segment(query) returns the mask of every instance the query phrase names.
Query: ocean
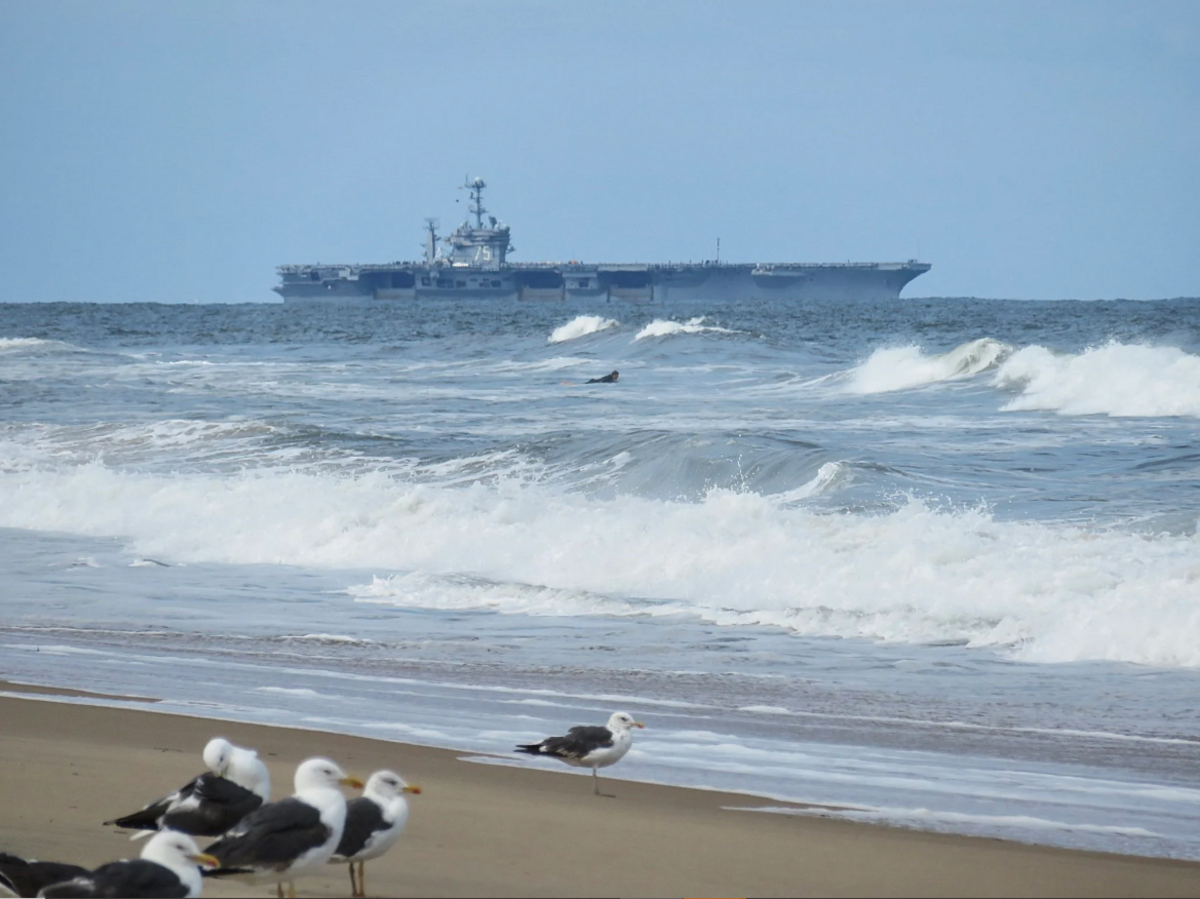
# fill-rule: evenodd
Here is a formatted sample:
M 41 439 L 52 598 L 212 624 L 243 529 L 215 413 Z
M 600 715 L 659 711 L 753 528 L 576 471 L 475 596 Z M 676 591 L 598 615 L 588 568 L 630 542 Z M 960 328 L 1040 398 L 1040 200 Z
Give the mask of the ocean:
M 624 709 L 647 725 L 611 776 L 741 792 L 763 813 L 817 815 L 1140 855 L 1200 859 L 1200 300 L 1061 302 L 942 299 L 798 304 L 426 302 L 310 305 L 0 304 L 0 678 L 125 697 L 70 700 L 336 731 L 459 750 L 486 764 L 556 767 L 512 748 Z M 617 384 L 584 383 L 617 369 Z

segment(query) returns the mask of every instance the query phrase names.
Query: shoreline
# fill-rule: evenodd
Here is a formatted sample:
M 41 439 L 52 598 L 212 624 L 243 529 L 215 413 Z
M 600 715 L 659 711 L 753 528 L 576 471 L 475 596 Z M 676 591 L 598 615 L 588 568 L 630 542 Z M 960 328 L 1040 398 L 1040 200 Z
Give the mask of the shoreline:
M 216 734 L 257 750 L 271 771 L 274 799 L 289 795 L 294 764 L 311 755 L 327 755 L 361 778 L 387 766 L 424 789 L 411 799 L 408 829 L 392 852 L 366 865 L 368 895 L 426 896 L 734 896 L 1191 896 L 1200 895 L 1200 863 L 1090 852 L 823 818 L 743 812 L 766 804 L 760 797 L 620 780 L 618 767 L 600 775 L 616 800 L 593 797 L 589 774 L 460 761 L 470 753 L 284 726 L 250 724 L 145 710 L 54 701 L 57 695 L 116 700 L 130 697 L 0 682 L 0 691 L 27 695 L 0 697 L 0 852 L 93 866 L 136 854 L 140 845 L 100 823 L 170 792 L 201 771 L 200 750 Z M 328 872 L 296 882 L 300 896 L 346 896 L 349 884 L 345 866 L 329 866 Z M 205 880 L 204 896 L 273 895 L 273 888 Z

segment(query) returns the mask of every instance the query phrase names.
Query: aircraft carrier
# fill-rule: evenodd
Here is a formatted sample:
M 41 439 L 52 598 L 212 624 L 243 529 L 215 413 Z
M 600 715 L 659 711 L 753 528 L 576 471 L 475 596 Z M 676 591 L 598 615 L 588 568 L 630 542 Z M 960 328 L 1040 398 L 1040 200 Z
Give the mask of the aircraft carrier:
M 481 199 L 486 183 L 479 177 L 462 185 L 471 193 L 470 219 L 447 237 L 439 237 L 435 219 L 427 219 L 423 260 L 377 264 L 294 264 L 277 267 L 280 283 L 273 288 L 286 302 L 361 300 L 397 302 L 425 299 L 517 298 L 531 300 L 623 300 L 654 301 L 684 299 L 731 301 L 747 299 L 816 300 L 896 299 L 906 284 L 932 267 L 919 261 L 848 263 L 731 263 L 715 260 L 696 263 L 588 263 L 573 261 L 557 263 L 509 262 L 511 228 L 488 215 Z

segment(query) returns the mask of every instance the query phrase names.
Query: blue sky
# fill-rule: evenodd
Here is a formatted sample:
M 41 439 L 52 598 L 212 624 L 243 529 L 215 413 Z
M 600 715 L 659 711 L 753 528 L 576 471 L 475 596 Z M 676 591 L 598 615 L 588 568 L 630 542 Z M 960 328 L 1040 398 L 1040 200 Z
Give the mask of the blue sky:
M 274 265 L 289 262 L 377 262 L 418 257 L 424 217 L 439 216 L 445 233 L 466 217 L 464 175 L 488 179 L 487 206 L 513 228 L 514 260 L 675 261 L 720 257 L 730 261 L 894 261 L 918 256 L 933 266 L 904 295 L 1090 299 L 1200 296 L 1200 2 L 554 2 L 251 2 L 0 0 L 0 228 L 1 300 L 273 301 Z

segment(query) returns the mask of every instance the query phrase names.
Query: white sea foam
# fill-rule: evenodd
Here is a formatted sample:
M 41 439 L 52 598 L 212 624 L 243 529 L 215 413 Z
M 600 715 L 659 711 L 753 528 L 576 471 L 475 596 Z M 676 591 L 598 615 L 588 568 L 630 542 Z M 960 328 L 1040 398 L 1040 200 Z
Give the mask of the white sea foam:
M 19 349 L 30 347 L 48 345 L 53 342 L 43 340 L 36 338 L 0 338 L 0 351 Z
M 373 578 L 372 583 L 351 587 L 348 592 L 363 602 L 389 605 L 450 610 L 487 610 L 535 615 L 585 615 L 598 613 L 607 614 L 636 615 L 647 611 L 649 604 L 615 600 L 610 597 L 593 595 L 581 590 L 567 590 L 521 584 L 502 583 L 481 579 L 433 577 L 420 573 Z
M 878 349 L 862 364 L 851 371 L 846 389 L 850 393 L 863 395 L 913 389 L 951 380 L 968 378 L 994 367 L 1013 349 L 1008 345 L 990 338 L 982 338 L 965 343 L 946 353 L 928 355 L 918 346 Z
M 557 708 L 570 707 L 563 703 L 556 703 L 544 700 L 528 698 L 529 699 L 507 700 L 499 700 L 501 704 L 525 705 L 552 708 Z
M 321 633 L 308 634 L 288 636 L 286 639 L 290 641 L 305 641 L 317 643 L 361 645 L 365 645 L 371 642 L 371 641 L 356 637 L 344 635 Z
M 1018 396 L 1004 406 L 1007 411 L 1036 410 L 1054 411 L 1064 415 L 1155 416 L 1181 416 L 1200 417 L 1200 357 L 1175 348 L 1111 343 L 1077 354 L 1057 353 L 1040 346 L 1027 347 L 1015 353 L 1000 366 L 993 378 L 997 387 L 1019 391 Z
M 642 328 L 634 338 L 634 341 L 650 338 L 663 337 L 679 334 L 693 334 L 705 332 L 734 333 L 728 329 L 717 326 L 703 324 L 707 319 L 703 316 L 692 318 L 685 322 L 657 319 Z
M 1001 649 L 1022 660 L 1045 662 L 1102 658 L 1170 666 L 1200 666 L 1200 617 L 1194 613 L 1200 580 L 1200 537 L 1148 535 L 1040 523 L 998 521 L 983 509 L 939 510 L 914 499 L 890 515 L 822 515 L 754 494 L 712 490 L 700 503 L 672 502 L 627 497 L 602 501 L 511 478 L 453 488 L 416 485 L 380 472 L 356 477 L 284 472 L 231 475 L 159 475 L 117 471 L 92 463 L 60 471 L 33 469 L 0 472 L 0 526 L 124 538 L 132 555 L 170 563 L 276 563 L 395 572 L 354 588 L 360 599 L 411 607 L 481 609 L 551 615 L 695 615 L 718 625 L 772 625 L 803 633 L 922 643 L 953 641 Z
M 595 315 L 580 315 L 569 322 L 556 328 L 548 338 L 548 343 L 554 344 L 572 340 L 618 326 L 618 321 Z
M 739 810 L 798 816 L 813 816 L 843 818 L 850 820 L 904 824 L 925 829 L 936 829 L 936 825 L 954 825 L 955 829 L 999 831 L 1012 830 L 1049 830 L 1162 839 L 1161 835 L 1144 828 L 1068 822 L 1025 815 L 987 815 L 933 810 L 925 808 L 903 808 L 885 807 L 870 809 L 836 808 L 819 806 L 814 808 L 780 807 L 739 808 Z

